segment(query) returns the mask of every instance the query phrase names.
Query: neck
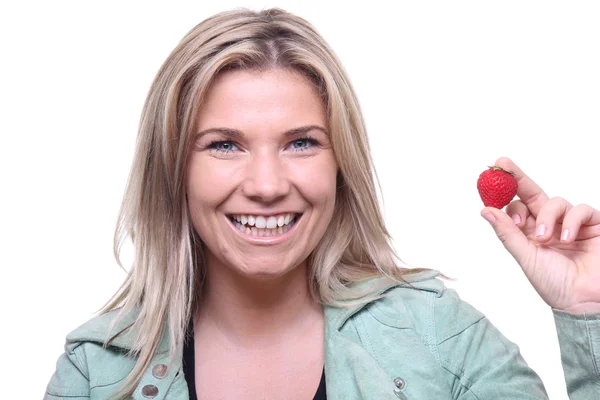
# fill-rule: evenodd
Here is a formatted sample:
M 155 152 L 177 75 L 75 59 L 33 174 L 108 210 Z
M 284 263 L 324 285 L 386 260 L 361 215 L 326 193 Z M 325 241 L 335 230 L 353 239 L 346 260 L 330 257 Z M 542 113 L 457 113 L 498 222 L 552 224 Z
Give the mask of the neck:
M 223 265 L 207 262 L 207 279 L 200 306 L 196 315 L 196 329 L 206 329 L 220 334 L 230 344 L 256 349 L 276 346 L 287 340 L 301 337 L 313 329 L 321 329 L 323 322 L 323 307 L 313 300 L 310 294 L 308 283 L 308 267 L 306 261 L 284 275 L 272 278 L 256 278 L 243 276 Z

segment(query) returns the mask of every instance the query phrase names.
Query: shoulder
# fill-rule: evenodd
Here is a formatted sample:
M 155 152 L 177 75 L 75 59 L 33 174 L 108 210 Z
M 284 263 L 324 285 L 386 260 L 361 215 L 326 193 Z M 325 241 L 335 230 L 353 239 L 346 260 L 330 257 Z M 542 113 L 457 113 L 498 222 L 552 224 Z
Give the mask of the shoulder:
M 465 397 L 485 399 L 492 398 L 522 398 L 525 392 L 537 399 L 547 398 L 544 387 L 539 377 L 527 364 L 520 354 L 519 347 L 506 338 L 482 313 L 460 298 L 456 291 L 445 287 L 444 282 L 435 276 L 423 280 L 391 286 L 382 297 L 367 304 L 357 315 L 360 323 L 356 323 L 359 339 L 367 338 L 369 351 L 392 370 L 400 370 L 398 359 L 419 360 L 419 367 L 406 365 L 408 371 L 420 368 L 420 376 L 432 376 L 432 380 L 441 386 L 443 381 L 454 392 L 457 399 Z M 410 376 L 409 372 L 404 371 L 405 376 Z
M 126 314 L 121 317 L 118 309 L 95 317 L 85 322 L 67 335 L 64 352 L 59 358 L 56 364 L 56 369 L 48 385 L 47 390 L 48 395 L 57 396 L 83 396 L 90 388 L 111 385 L 123 379 L 133 368 L 135 362 L 134 358 L 127 356 L 127 351 L 131 349 L 132 341 L 132 335 L 127 332 L 119 336 L 107 346 L 106 344 L 111 337 L 129 326 L 137 316 L 136 312 Z
M 127 328 L 133 324 L 138 316 L 137 310 L 124 313 L 119 308 L 97 316 L 87 321 L 75 329 L 67 335 L 66 342 L 67 348 L 74 348 L 84 343 L 93 343 L 103 345 L 109 341 L 115 335 L 117 335 L 114 340 L 110 341 L 110 346 L 120 348 L 129 351 L 132 347 L 133 336 Z
M 430 274 L 423 276 L 419 279 L 409 280 L 407 284 L 401 284 L 393 286 L 387 290 L 381 298 L 370 303 L 366 309 L 376 322 L 399 328 L 411 328 L 418 332 L 426 344 L 438 344 L 452 336 L 466 332 L 467 328 L 485 319 L 485 315 L 468 303 L 462 300 L 456 290 L 446 287 L 443 281 L 435 271 Z
M 71 397 L 82 398 L 108 398 L 120 388 L 123 381 L 136 367 L 138 360 L 134 347 L 137 336 L 131 327 L 141 317 L 138 310 L 127 312 L 115 310 L 90 319 L 67 335 L 65 351 L 60 357 L 56 365 L 56 370 L 48 385 L 45 399 L 51 399 Z M 135 393 L 139 396 L 149 384 L 162 391 L 171 391 L 172 385 L 176 393 L 188 391 L 181 370 L 181 359 L 172 359 L 169 350 L 169 337 L 166 329 L 155 353 L 144 371 Z

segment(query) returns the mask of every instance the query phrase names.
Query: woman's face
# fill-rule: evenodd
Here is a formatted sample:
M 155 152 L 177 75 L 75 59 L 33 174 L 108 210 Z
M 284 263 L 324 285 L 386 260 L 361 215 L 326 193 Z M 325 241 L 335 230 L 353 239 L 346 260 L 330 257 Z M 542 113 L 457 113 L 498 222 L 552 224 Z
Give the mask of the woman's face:
M 200 111 L 196 124 L 198 134 L 190 151 L 186 180 L 189 211 L 194 228 L 206 245 L 205 257 L 209 274 L 213 268 L 225 268 L 249 278 L 274 278 L 285 274 L 303 263 L 319 242 L 331 220 L 335 202 L 337 166 L 328 135 L 325 107 L 316 90 L 305 77 L 294 71 L 278 69 L 260 72 L 248 71 L 223 72 L 215 81 Z

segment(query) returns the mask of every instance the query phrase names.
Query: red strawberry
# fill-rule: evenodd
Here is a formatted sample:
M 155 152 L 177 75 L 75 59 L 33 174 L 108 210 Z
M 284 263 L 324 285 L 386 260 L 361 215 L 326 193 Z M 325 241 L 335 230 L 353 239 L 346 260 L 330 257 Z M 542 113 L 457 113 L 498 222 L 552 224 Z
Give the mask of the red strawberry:
M 490 166 L 488 169 L 481 173 L 477 182 L 477 188 L 485 206 L 501 209 L 511 202 L 517 192 L 518 184 L 514 173 L 495 166 Z

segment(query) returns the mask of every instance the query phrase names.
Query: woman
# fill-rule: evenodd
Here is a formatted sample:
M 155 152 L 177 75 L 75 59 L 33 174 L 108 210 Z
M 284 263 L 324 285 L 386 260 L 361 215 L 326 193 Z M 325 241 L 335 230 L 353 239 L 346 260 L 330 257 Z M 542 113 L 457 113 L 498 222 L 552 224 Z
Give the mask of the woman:
M 372 165 L 365 130 L 356 97 L 341 65 L 325 42 L 306 21 L 277 9 L 262 12 L 234 11 L 216 15 L 195 27 L 169 56 L 154 81 L 144 107 L 133 166 L 120 217 L 116 246 L 129 234 L 136 248 L 135 264 L 123 286 L 98 316 L 70 334 L 45 398 L 157 398 L 164 399 L 268 398 L 327 399 L 465 399 L 470 398 L 547 399 L 542 382 L 523 360 L 516 346 L 504 338 L 483 315 L 459 299 L 455 292 L 444 287 L 437 271 L 402 267 L 392 249 L 375 194 Z M 600 375 L 596 360 L 600 352 L 600 212 L 587 205 L 573 206 L 560 197 L 551 199 L 508 158 L 500 158 L 497 165 L 515 172 L 519 183 L 518 200 L 508 205 L 506 212 L 486 207 L 482 212 L 543 299 L 554 309 L 568 389 L 572 400 L 600 397 Z

